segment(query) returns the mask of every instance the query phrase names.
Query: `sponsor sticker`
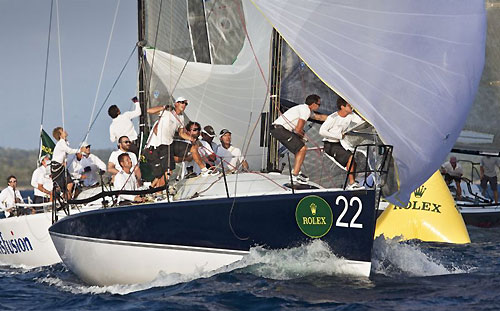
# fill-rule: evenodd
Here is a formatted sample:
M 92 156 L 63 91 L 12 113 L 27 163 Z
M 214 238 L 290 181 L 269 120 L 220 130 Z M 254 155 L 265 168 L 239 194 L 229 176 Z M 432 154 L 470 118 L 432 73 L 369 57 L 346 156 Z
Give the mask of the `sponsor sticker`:
M 333 216 L 331 206 L 322 198 L 315 195 L 311 195 L 303 198 L 298 204 L 296 208 L 296 221 L 301 231 L 306 235 L 312 238 L 319 238 L 327 234 L 331 229 L 333 221 Z

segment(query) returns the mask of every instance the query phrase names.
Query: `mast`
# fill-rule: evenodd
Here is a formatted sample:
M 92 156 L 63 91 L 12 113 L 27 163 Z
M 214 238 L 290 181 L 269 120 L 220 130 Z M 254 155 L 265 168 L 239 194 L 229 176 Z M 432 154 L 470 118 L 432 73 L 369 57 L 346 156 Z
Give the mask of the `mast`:
M 281 74 L 282 48 L 283 44 L 283 40 L 280 34 L 274 29 L 273 30 L 271 49 L 271 58 L 270 101 L 269 113 L 267 115 L 267 122 L 266 127 L 267 131 L 266 139 L 264 140 L 267 144 L 268 149 L 267 158 L 267 171 L 270 172 L 279 170 L 279 164 L 278 141 L 269 134 L 273 122 L 279 117 L 280 109 Z
M 138 0 L 138 44 L 137 42 L 138 50 L 138 58 L 139 74 L 138 81 L 139 97 L 139 101 L 141 105 L 141 112 L 139 128 L 139 132 L 140 137 L 139 142 L 142 142 L 143 138 L 148 136 L 149 132 L 147 113 L 147 95 L 144 88 L 145 74 L 144 53 L 143 48 L 145 45 L 145 21 L 144 4 L 144 0 Z M 138 146 L 140 150 L 142 146 Z

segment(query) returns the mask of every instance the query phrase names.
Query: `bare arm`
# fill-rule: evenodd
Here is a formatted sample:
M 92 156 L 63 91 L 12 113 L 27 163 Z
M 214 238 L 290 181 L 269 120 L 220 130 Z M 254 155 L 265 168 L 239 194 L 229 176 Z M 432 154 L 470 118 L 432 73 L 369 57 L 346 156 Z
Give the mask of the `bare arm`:
M 314 113 L 314 116 L 313 114 L 312 119 L 320 121 L 325 121 L 328 116 L 329 115 L 323 114 Z
M 152 114 L 156 114 L 164 110 L 165 110 L 165 106 L 155 106 L 157 107 L 152 107 L 147 109 L 147 113 Z
M 191 142 L 193 142 L 196 140 L 190 136 L 185 130 L 184 128 L 180 128 L 178 132 L 180 137 Z
M 50 196 L 50 191 L 44 188 L 42 184 L 38 184 L 37 189 L 46 194 L 49 194 Z
M 306 121 L 307 120 L 299 119 L 297 123 L 297 125 L 294 130 L 298 135 L 303 136 L 304 134 L 303 128 L 304 128 Z
M 112 162 L 108 162 L 107 171 L 113 175 L 115 175 L 119 172 L 116 168 L 114 163 Z
M 141 184 L 142 176 L 139 165 L 139 162 L 134 168 L 134 173 L 139 184 Z
M 242 165 L 243 169 L 247 171 L 249 170 L 249 166 L 246 160 L 243 160 Z

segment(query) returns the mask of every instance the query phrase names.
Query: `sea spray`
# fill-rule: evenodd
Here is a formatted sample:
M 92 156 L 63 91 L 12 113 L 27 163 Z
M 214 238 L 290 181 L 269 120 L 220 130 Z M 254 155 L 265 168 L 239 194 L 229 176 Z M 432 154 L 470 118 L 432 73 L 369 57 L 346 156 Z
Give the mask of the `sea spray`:
M 402 242 L 398 236 L 392 239 L 386 239 L 382 236 L 375 238 L 372 254 L 372 272 L 387 275 L 430 276 L 437 275 L 442 275 L 456 273 L 463 273 L 468 272 L 462 268 L 454 267 L 449 268 L 443 265 L 439 259 L 425 253 L 419 245 L 414 242 Z
M 165 273 L 161 272 L 153 281 L 141 284 L 100 286 L 91 286 L 69 280 L 62 280 L 53 276 L 42 277 L 36 281 L 50 285 L 75 294 L 100 294 L 107 293 L 123 295 L 156 287 L 166 287 L 202 278 L 208 278 L 217 274 L 230 272 L 235 270 L 244 273 L 249 273 L 261 277 L 278 280 L 286 280 L 315 275 L 348 275 L 355 274 L 354 268 L 344 259 L 335 256 L 326 243 L 319 240 L 315 240 L 309 243 L 293 248 L 277 250 L 269 250 L 259 246 L 251 248 L 249 253 L 240 260 L 231 264 L 212 271 L 205 271 L 201 266 L 196 272 L 191 274 Z

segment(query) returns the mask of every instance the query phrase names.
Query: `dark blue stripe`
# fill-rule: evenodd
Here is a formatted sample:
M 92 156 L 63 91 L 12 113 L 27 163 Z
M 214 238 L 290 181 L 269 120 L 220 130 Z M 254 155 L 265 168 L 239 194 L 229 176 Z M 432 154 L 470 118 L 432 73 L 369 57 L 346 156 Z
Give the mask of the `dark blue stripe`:
M 49 231 L 65 234 L 87 237 L 136 242 L 241 250 L 247 251 L 251 246 L 260 245 L 274 249 L 298 246 L 312 239 L 303 234 L 295 221 L 295 210 L 298 203 L 303 197 L 313 194 L 321 197 L 329 203 L 333 211 L 334 221 L 330 232 L 321 239 L 329 244 L 335 254 L 351 260 L 370 261 L 375 221 L 374 191 L 340 192 L 322 192 L 252 197 L 240 197 L 235 200 L 231 199 L 197 200 L 169 203 L 165 202 L 107 209 L 86 212 L 67 217 L 52 226 Z M 363 201 L 363 209 L 356 222 L 363 224 L 363 229 L 336 227 L 335 222 L 344 208 L 343 204 L 336 206 L 335 199 L 342 194 L 349 200 L 354 194 Z M 350 208 L 343 219 L 347 222 L 351 220 L 358 208 Z

